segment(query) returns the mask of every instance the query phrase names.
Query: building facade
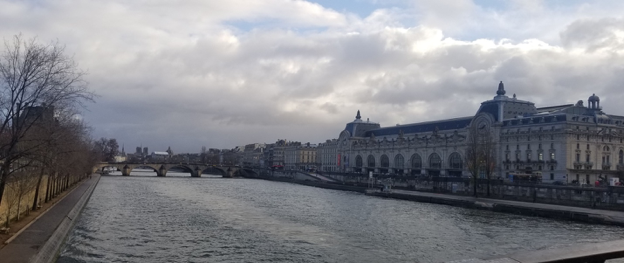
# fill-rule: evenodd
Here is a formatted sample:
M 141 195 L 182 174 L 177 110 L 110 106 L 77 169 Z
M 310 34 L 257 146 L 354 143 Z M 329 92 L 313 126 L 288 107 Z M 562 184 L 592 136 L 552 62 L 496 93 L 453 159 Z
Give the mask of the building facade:
M 340 132 L 338 139 L 328 140 L 318 146 L 320 170 L 332 172 L 387 174 L 417 176 L 471 176 L 465 161 L 469 132 L 483 130 L 491 133 L 495 150 L 495 169 L 493 178 L 506 176 L 513 173 L 541 174 L 544 182 L 560 181 L 570 183 L 574 181 L 586 183 L 623 175 L 624 167 L 624 117 L 604 113 L 599 105 L 600 99 L 594 95 L 589 98 L 587 107 L 581 101 L 571 104 L 537 108 L 533 102 L 518 99 L 515 95 L 508 97 L 501 81 L 494 98 L 483 102 L 474 116 L 385 127 L 373 122 L 362 120 L 359 110 L 354 121 L 347 124 L 344 130 Z

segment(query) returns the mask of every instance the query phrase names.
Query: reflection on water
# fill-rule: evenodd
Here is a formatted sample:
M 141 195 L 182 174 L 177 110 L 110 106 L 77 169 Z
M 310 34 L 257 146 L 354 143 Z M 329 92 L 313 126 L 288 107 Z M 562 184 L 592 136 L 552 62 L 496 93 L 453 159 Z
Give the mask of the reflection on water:
M 577 223 L 473 210 L 447 206 L 371 197 L 356 193 L 322 189 L 285 183 L 245 179 L 193 178 L 183 173 L 168 173 L 166 177 L 158 177 L 145 171 L 137 171 L 130 177 L 103 177 L 68 240 L 58 262 L 416 262 L 437 262 L 481 256 L 503 255 L 519 251 L 562 247 L 582 243 L 600 242 L 624 238 L 621 228 Z

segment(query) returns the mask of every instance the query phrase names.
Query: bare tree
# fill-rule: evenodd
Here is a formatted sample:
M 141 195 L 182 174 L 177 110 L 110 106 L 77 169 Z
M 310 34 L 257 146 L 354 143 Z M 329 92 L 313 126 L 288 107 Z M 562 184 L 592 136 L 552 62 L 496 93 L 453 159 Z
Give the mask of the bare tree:
M 109 162 L 114 162 L 115 160 L 115 156 L 117 156 L 119 152 L 119 146 L 116 140 L 117 139 L 112 138 L 110 139 L 102 137 L 102 138 L 94 142 L 94 147 L 97 152 L 99 152 L 100 156 L 100 161 Z
M 33 137 L 38 138 L 37 145 L 39 144 L 38 151 L 34 151 L 28 155 L 29 158 L 37 161 L 38 175 L 37 185 L 33 199 L 33 210 L 38 208 L 41 184 L 45 174 L 51 175 L 55 173 L 59 170 L 58 165 L 59 161 L 64 161 L 63 156 L 67 154 L 77 154 L 80 159 L 82 170 L 86 162 L 92 167 L 97 161 L 96 157 L 93 155 L 89 145 L 90 141 L 88 134 L 88 129 L 80 120 L 76 119 L 74 111 L 64 111 L 58 113 L 54 123 L 36 128 L 29 132 Z
M 479 133 L 477 128 L 475 124 L 469 126 L 467 139 L 466 140 L 466 159 L 465 157 L 466 166 L 468 169 L 472 176 L 473 194 L 476 198 L 478 196 L 477 187 L 478 177 L 480 169 L 481 163 L 481 148 L 479 140 Z
M 487 182 L 487 196 L 490 196 L 490 181 L 496 165 L 496 143 L 490 127 L 487 125 L 478 125 L 474 122 L 469 128 L 466 146 L 466 165 L 473 178 L 473 193 L 476 198 L 478 194 L 477 190 L 478 186 L 478 176 L 482 173 L 486 176 Z
M 487 192 L 486 194 L 489 198 L 490 194 L 490 188 L 491 177 L 494 172 L 496 165 L 496 142 L 493 135 L 491 129 L 480 131 L 482 163 L 482 168 L 484 172 L 487 179 Z
M 17 171 L 14 166 L 15 162 L 26 155 L 31 148 L 22 148 L 18 147 L 27 132 L 31 129 L 33 125 L 44 119 L 54 116 L 54 108 L 70 108 L 81 105 L 83 102 L 92 100 L 93 94 L 88 91 L 86 83 L 82 78 L 84 74 L 72 59 L 64 55 L 64 47 L 57 43 L 41 44 L 34 39 L 26 40 L 20 35 L 15 35 L 11 41 L 5 41 L 5 50 L 0 59 L 0 136 L 0 160 L 2 160 L 2 169 L 0 175 L 0 204 L 3 195 L 7 180 L 11 173 Z
M 22 203 L 26 196 L 31 193 L 34 188 L 37 184 L 37 177 L 24 171 L 17 173 L 12 173 L 7 180 L 7 185 L 9 190 L 7 193 L 7 208 L 6 227 L 9 227 L 9 225 L 11 210 L 16 209 L 16 220 L 19 220 L 21 214 L 23 210 L 21 209 Z

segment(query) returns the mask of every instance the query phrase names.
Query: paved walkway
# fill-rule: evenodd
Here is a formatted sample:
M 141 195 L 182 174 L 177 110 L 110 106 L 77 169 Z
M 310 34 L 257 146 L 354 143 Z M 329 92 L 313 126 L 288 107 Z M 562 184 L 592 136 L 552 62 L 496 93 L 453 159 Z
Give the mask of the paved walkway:
M 0 261 L 6 263 L 17 263 L 28 262 L 29 258 L 37 253 L 40 247 L 42 247 L 54 232 L 61 222 L 75 206 L 90 186 L 98 182 L 100 175 L 94 174 L 91 178 L 84 181 L 61 200 L 42 215 L 7 245 L 0 250 Z
M 517 201 L 483 198 L 477 198 L 470 196 L 463 196 L 424 192 L 392 189 L 391 192 L 393 193 L 426 197 L 431 197 L 450 200 L 466 201 L 475 202 L 479 202 L 485 205 L 492 205 L 499 204 L 536 209 L 556 211 L 582 213 L 592 215 L 599 217 L 609 218 L 612 221 L 624 222 L 624 212 L 616 211 L 595 209 L 579 207 L 556 205 L 550 204 L 536 203 Z

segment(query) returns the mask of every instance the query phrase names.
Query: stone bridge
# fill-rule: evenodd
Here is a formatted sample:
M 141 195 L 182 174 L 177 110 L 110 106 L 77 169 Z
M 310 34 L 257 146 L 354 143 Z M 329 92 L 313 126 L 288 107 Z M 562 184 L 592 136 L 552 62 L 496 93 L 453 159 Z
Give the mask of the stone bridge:
M 255 173 L 251 170 L 246 169 L 236 166 L 229 166 L 205 164 L 184 164 L 180 163 L 176 164 L 172 163 L 100 163 L 94 167 L 94 171 L 104 171 L 105 168 L 115 168 L 120 171 L 121 171 L 123 176 L 129 176 L 132 170 L 139 168 L 147 169 L 151 169 L 156 172 L 157 176 L 164 177 L 170 169 L 175 168 L 191 174 L 191 177 L 201 177 L 202 174 L 206 172 L 218 172 L 225 177 L 229 178 L 242 176 L 243 177 L 254 177 Z

